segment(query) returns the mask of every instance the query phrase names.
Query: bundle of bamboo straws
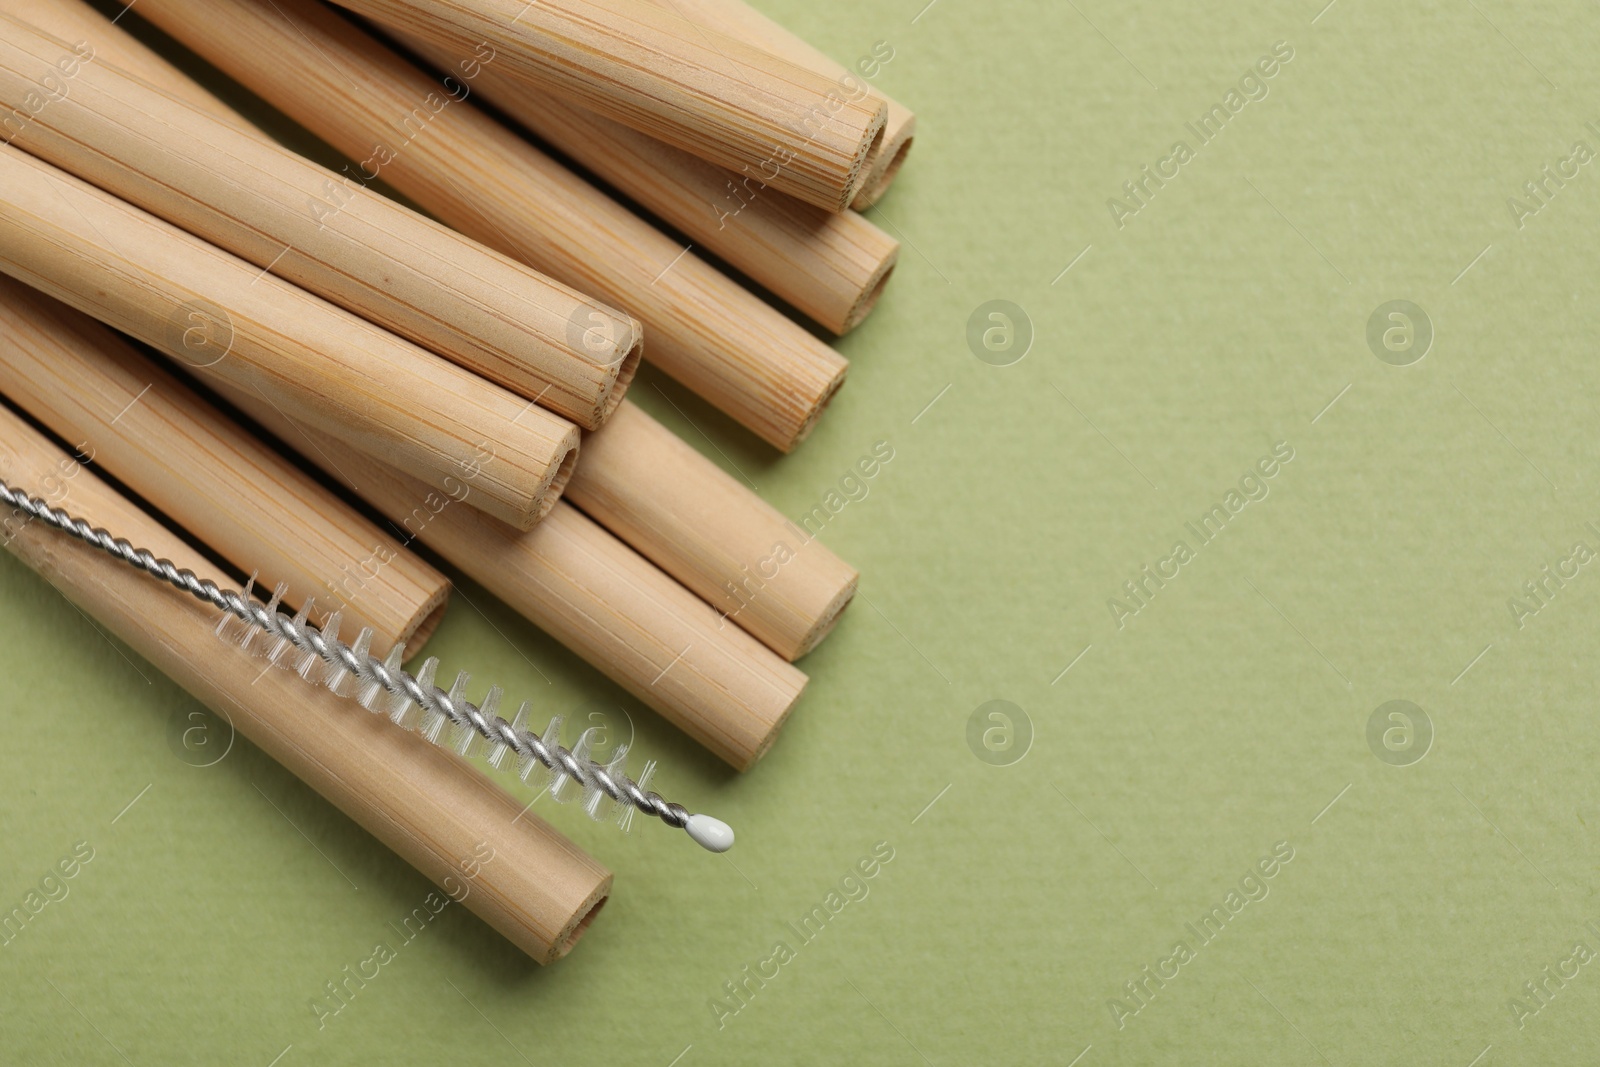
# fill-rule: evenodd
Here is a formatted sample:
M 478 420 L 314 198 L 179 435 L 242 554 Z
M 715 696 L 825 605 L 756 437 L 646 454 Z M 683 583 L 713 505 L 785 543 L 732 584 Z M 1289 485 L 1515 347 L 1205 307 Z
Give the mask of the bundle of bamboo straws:
M 413 656 L 445 612 L 449 580 L 407 546 L 425 544 L 740 771 L 763 755 L 807 682 L 793 663 L 826 635 L 854 594 L 857 572 L 623 397 L 642 355 L 783 452 L 803 439 L 843 380 L 845 361 L 801 327 L 510 127 L 516 122 L 830 332 L 847 332 L 871 310 L 896 260 L 898 245 L 855 211 L 883 194 L 911 142 L 913 115 L 737 0 L 338 0 L 372 26 L 311 0 L 138 0 L 137 12 L 351 159 L 336 173 L 284 149 L 82 0 L 7 0 L 0 28 L 0 442 L 0 478 L 197 572 L 254 573 L 372 633 L 375 656 L 398 644 Z M 416 736 L 341 707 L 335 696 L 218 649 L 207 610 L 70 540 L 11 515 L 5 543 L 82 608 L 437 883 L 474 867 L 468 906 L 540 963 L 566 955 L 610 892 L 611 873 L 483 776 Z M 286 456 L 284 445 L 391 521 L 385 531 Z M 431 219 L 367 188 L 379 178 L 433 215 Z M 131 335 L 172 362 L 165 368 L 106 327 Z

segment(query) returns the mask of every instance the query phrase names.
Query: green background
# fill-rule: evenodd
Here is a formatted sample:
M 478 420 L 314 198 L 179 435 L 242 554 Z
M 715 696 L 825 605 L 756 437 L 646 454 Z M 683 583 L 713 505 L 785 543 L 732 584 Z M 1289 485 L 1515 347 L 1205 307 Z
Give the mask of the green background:
M 11 1063 L 754 1063 L 1593 1063 L 1600 964 L 1587 964 L 1519 1027 L 1509 1002 L 1581 942 L 1600 952 L 1595 782 L 1599 567 L 1585 567 L 1519 626 L 1507 601 L 1580 542 L 1600 551 L 1595 398 L 1600 169 L 1589 163 L 1519 228 L 1506 202 L 1581 142 L 1600 147 L 1600 32 L 1587 5 L 1498 1 L 1176 3 L 766 0 L 761 6 L 844 62 L 887 40 L 896 52 L 876 82 L 918 111 L 917 148 L 874 219 L 906 242 L 898 271 L 874 316 L 837 346 L 853 363 L 848 384 L 800 453 L 781 459 L 658 374 L 645 374 L 630 395 L 792 517 L 807 511 L 880 439 L 896 454 L 823 538 L 862 571 L 861 595 L 829 641 L 804 661 L 811 687 L 771 754 L 738 778 L 469 582 L 429 651 L 555 710 L 623 705 L 667 795 L 731 821 L 740 844 L 720 859 L 648 825 L 628 837 L 541 802 L 539 810 L 617 872 L 614 897 L 569 959 L 540 969 L 470 914 L 452 906 L 322 1030 L 308 1003 L 429 893 L 426 880 L 246 742 L 204 769 L 178 758 L 172 740 L 195 704 L 112 642 L 10 556 L 0 556 L 0 664 L 8 708 L 0 907 L 9 911 L 78 840 L 96 856 L 0 956 L 0 1057 Z M 1171 145 L 1279 40 L 1294 60 L 1120 230 L 1106 203 Z M 1296 458 L 1120 630 L 1107 603 L 1147 563 L 1152 565 L 1278 441 Z M 1023 307 L 1036 335 L 1025 358 L 997 368 L 968 350 L 967 317 L 993 298 Z M 1424 358 L 1395 367 L 1368 348 L 1368 316 L 1390 300 L 1414 301 L 1435 331 Z M 881 841 L 895 857 L 811 944 L 786 931 Z M 1186 932 L 1281 841 L 1294 855 L 1208 946 Z M 968 718 L 995 698 L 1015 703 L 1013 744 L 1032 731 L 1025 759 L 996 767 L 968 747 Z M 709 1003 L 782 937 L 796 956 L 720 1029 Z M 1107 1004 L 1183 939 L 1195 957 L 1119 1028 Z M 1414 701 L 1431 745 L 1369 743 L 1368 720 L 1388 700 Z

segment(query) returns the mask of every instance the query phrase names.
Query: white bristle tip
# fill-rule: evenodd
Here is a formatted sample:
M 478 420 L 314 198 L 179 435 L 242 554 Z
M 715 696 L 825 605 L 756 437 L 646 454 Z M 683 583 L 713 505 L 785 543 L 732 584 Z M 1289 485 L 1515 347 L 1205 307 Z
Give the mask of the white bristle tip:
M 689 816 L 685 829 L 693 840 L 709 851 L 716 853 L 727 852 L 734 845 L 734 832 L 727 824 L 713 817 L 701 813 Z

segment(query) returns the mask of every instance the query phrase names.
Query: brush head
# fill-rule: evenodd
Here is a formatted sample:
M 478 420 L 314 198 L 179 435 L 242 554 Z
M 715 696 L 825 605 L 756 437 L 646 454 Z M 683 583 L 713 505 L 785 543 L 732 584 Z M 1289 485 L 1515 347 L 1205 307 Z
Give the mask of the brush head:
M 734 845 L 734 833 L 726 823 L 705 814 L 696 814 L 690 816 L 684 828 L 693 840 L 709 851 L 719 853 L 728 851 Z

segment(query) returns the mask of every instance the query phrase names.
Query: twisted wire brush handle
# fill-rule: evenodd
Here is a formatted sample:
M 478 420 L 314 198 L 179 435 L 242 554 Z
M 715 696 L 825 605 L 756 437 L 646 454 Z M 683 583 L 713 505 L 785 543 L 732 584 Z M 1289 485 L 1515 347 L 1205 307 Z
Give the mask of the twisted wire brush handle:
M 0 500 L 224 612 L 217 633 L 234 618 L 249 627 L 242 644 L 248 646 L 258 632 L 266 632 L 279 640 L 264 655 L 275 664 L 290 645 L 305 654 L 296 669 L 304 679 L 318 658 L 328 666 L 327 687 L 340 695 L 352 695 L 370 711 L 381 690 L 393 697 L 391 719 L 404 726 L 415 707 L 423 709 L 421 732 L 437 745 L 445 721 L 458 728 L 453 747 L 465 757 L 478 737 L 489 743 L 488 763 L 498 770 L 508 748 L 523 761 L 518 775 L 526 780 L 537 764 L 556 777 L 550 791 L 557 800 L 569 781 L 583 785 L 584 809 L 597 820 L 607 798 L 623 806 L 617 821 L 627 830 L 635 810 L 682 829 L 706 849 L 721 853 L 733 845 L 733 832 L 725 823 L 703 814 L 694 814 L 644 788 L 655 766 L 649 763 L 637 782 L 621 772 L 625 748 L 604 765 L 588 757 L 589 732 L 571 749 L 559 744 L 560 717 L 552 719 L 543 737 L 521 728 L 529 706 L 524 703 L 513 724 L 493 713 L 501 692 L 493 687 L 480 707 L 463 698 L 468 675 L 460 674 L 449 693 L 431 684 L 436 660 L 428 660 L 417 678 L 399 666 L 404 651 L 397 645 L 383 662 L 367 653 L 371 632 L 365 629 L 351 647 L 337 638 L 339 613 L 329 617 L 321 631 L 305 621 L 312 606 L 308 601 L 293 619 L 276 610 L 283 588 L 265 606 L 249 596 L 254 579 L 240 592 L 222 589 L 218 585 L 65 512 L 0 480 Z

